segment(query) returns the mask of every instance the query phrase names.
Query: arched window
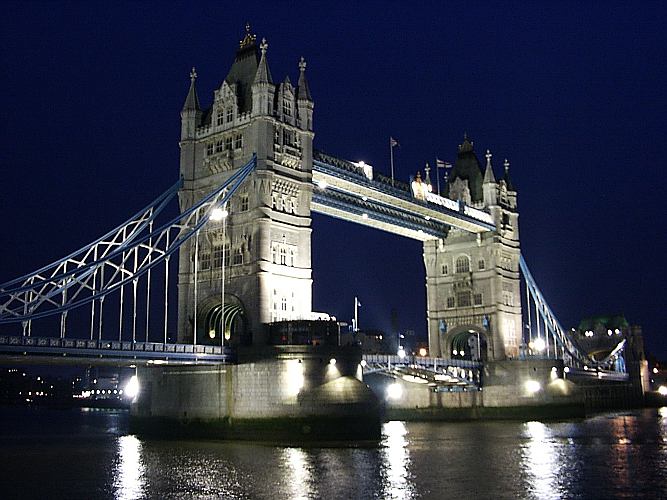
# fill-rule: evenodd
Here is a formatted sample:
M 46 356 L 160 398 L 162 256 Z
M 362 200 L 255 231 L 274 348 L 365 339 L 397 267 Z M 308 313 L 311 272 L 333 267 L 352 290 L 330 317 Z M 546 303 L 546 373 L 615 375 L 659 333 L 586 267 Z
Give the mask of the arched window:
M 287 99 L 284 99 L 283 102 L 283 113 L 287 116 L 291 116 L 292 112 L 292 106 L 291 102 Z
M 242 265 L 243 263 L 243 253 L 241 248 L 238 248 L 234 253 L 234 265 Z
M 484 270 L 485 268 L 485 263 L 484 259 L 479 259 L 478 264 L 478 269 L 480 270 Z
M 456 273 L 462 273 L 469 272 L 470 270 L 470 261 L 468 257 L 466 256 L 461 256 L 457 258 L 456 263 Z
M 287 265 L 287 251 L 285 247 L 281 247 L 280 250 L 280 264 L 283 265 Z

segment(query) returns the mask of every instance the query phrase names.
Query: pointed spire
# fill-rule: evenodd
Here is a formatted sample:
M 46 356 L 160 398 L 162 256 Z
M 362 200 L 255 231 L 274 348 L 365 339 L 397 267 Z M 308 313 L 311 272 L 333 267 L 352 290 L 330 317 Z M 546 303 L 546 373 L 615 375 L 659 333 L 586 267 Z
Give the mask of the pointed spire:
M 428 162 L 426 162 L 424 170 L 425 170 L 425 177 L 424 181 L 427 185 L 431 186 L 430 171 L 431 170 L 430 166 Z
M 260 45 L 261 56 L 255 76 L 253 83 L 255 84 L 260 83 L 266 83 L 273 84 L 272 79 L 270 71 L 267 64 L 266 55 L 267 50 L 269 45 L 264 37 Z
M 298 82 L 298 89 L 297 94 L 299 100 L 305 100 L 312 101 L 312 96 L 311 96 L 305 73 L 306 68 L 307 64 L 303 56 L 299 60 L 299 66 L 300 74 Z
M 484 183 L 495 183 L 495 178 L 492 167 L 491 162 L 492 155 L 490 151 L 487 148 L 486 156 L 485 154 L 487 160 L 485 173 L 484 176 Z
M 192 111 L 190 110 L 200 111 L 200 106 L 198 96 L 196 90 L 195 83 L 197 76 L 195 68 L 193 67 L 190 73 L 191 84 L 183 107 L 182 111 Z
M 511 180 L 509 173 L 510 162 L 506 159 L 505 158 L 504 165 L 504 178 L 503 178 L 509 191 L 515 191 L 514 187 Z

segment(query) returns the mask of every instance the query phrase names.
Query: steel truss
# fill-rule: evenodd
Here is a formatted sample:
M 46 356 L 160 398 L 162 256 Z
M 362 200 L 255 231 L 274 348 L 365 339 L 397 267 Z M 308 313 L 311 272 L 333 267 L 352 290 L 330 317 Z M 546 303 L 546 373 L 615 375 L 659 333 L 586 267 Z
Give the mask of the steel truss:
M 160 265 L 165 265 L 165 340 L 166 332 L 168 273 L 169 259 L 184 243 L 197 234 L 208 221 L 212 210 L 217 207 L 223 207 L 256 166 L 256 156 L 249 162 L 235 172 L 215 190 L 168 222 L 155 229 L 156 218 L 175 196 L 182 185 L 182 179 L 172 186 L 149 205 L 124 223 L 92 243 L 61 259 L 34 272 L 0 285 L 0 324 L 22 323 L 24 335 L 30 335 L 30 325 L 33 320 L 56 315 L 61 315 L 61 337 L 65 337 L 65 328 L 68 311 L 91 303 L 91 339 L 96 311 L 101 339 L 102 311 L 105 296 L 119 292 L 122 313 L 125 285 L 132 285 L 133 297 L 133 340 L 136 340 L 136 320 L 137 286 L 140 277 L 148 276 L 147 306 L 150 300 L 150 271 Z

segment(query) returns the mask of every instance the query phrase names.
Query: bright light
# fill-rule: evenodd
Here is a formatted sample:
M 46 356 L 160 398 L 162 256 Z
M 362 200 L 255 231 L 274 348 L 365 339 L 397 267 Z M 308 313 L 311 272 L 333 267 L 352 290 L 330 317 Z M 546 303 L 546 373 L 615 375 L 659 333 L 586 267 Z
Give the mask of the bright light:
M 323 190 L 327 188 L 328 184 L 326 181 L 322 180 L 315 181 L 319 188 Z
M 422 347 L 422 348 L 419 349 L 419 355 L 423 357 L 425 357 L 427 354 L 427 349 Z
M 215 207 L 211 212 L 210 216 L 210 220 L 217 222 L 221 221 L 228 216 L 228 211 L 220 207 Z
M 541 352 L 545 350 L 546 346 L 546 344 L 543 338 L 539 337 L 533 342 L 533 349 L 538 352 Z
M 398 383 L 395 382 L 389 385 L 388 386 L 386 392 L 388 400 L 389 399 L 399 399 L 402 395 L 403 391 L 402 386 Z
M 663 396 L 667 396 L 667 386 L 661 385 L 658 389 L 658 393 Z
M 525 382 L 525 387 L 526 391 L 530 394 L 534 394 L 540 391 L 541 387 L 540 383 L 534 380 L 529 380 Z
M 212 330 L 209 330 L 209 336 L 212 340 L 213 338 L 214 340 L 216 333 L 214 329 L 210 329 Z
M 608 336 L 611 336 L 612 334 L 612 330 L 610 329 L 609 328 L 607 332 Z
M 368 219 L 368 215 L 367 213 L 363 213 L 362 215 L 362 219 Z
M 400 347 L 397 353 L 398 357 L 402 359 L 406 357 L 406 353 L 404 349 L 405 348 Z
M 657 367 L 654 367 L 652 371 L 653 371 L 654 374 L 657 374 L 659 370 L 658 369 Z
M 367 365 L 367 364 L 366 360 L 364 360 L 362 359 L 360 363 L 360 364 L 362 367 L 366 367 Z
M 453 350 L 453 354 L 454 356 L 458 355 L 458 351 L 457 350 Z
M 124 391 L 125 394 L 128 398 L 133 399 L 139 394 L 139 383 L 136 375 L 132 376 L 126 385 Z
M 287 363 L 287 391 L 289 395 L 296 396 L 300 392 L 304 385 L 304 373 L 303 364 L 298 360 L 289 360 Z
M 570 368 L 569 367 L 565 367 L 564 369 L 564 373 L 568 373 L 570 372 Z
M 335 365 L 336 364 L 336 360 L 335 358 L 331 358 L 329 361 L 330 366 L 331 365 Z

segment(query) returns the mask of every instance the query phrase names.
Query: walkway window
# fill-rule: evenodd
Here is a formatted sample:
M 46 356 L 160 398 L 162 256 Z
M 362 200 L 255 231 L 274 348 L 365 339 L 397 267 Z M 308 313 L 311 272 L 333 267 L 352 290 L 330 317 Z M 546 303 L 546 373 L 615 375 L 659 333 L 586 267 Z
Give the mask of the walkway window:
M 456 263 L 456 273 L 462 273 L 469 272 L 470 270 L 470 261 L 468 257 L 466 256 L 461 256 L 457 258 Z

